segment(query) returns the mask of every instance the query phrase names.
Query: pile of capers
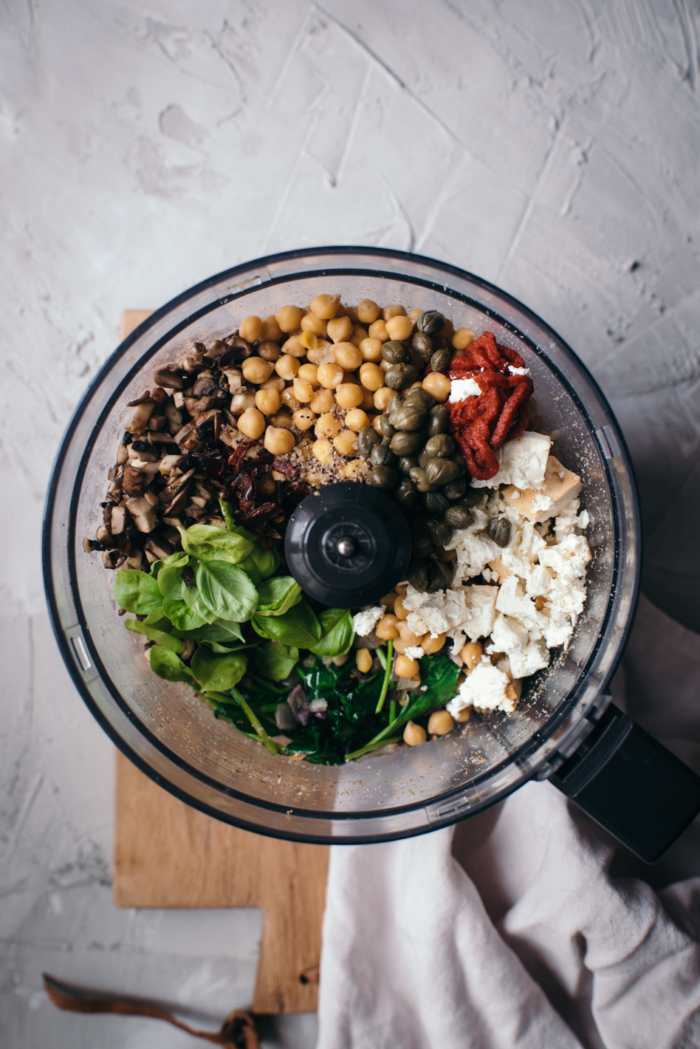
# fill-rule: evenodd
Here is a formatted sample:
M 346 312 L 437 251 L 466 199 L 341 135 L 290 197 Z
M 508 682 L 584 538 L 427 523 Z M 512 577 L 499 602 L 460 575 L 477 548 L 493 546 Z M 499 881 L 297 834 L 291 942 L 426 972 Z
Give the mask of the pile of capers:
M 425 389 L 415 384 L 419 375 L 419 367 L 430 365 L 433 372 L 449 372 L 452 353 L 443 340 L 436 339 L 446 322 L 438 311 L 426 311 L 419 315 L 410 347 L 394 339 L 382 345 L 382 356 L 390 365 L 385 374 L 386 385 L 395 391 L 379 421 L 379 432 L 372 426 L 364 427 L 358 434 L 359 452 L 372 466 L 366 482 L 391 494 L 407 512 L 415 550 L 432 545 L 442 549 L 450 541 L 454 529 L 466 528 L 473 520 L 471 509 L 483 496 L 483 491 L 470 488 L 466 464 L 449 432 L 449 411 Z M 417 590 L 432 591 L 451 586 L 453 570 L 448 562 L 415 558 L 409 568 L 407 578 Z

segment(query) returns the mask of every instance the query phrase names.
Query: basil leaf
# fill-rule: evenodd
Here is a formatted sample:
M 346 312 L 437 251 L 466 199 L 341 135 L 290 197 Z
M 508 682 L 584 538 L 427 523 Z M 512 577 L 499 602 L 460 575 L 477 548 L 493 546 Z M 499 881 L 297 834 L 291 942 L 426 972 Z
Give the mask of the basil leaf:
M 227 531 L 211 526 L 200 524 L 194 524 L 188 530 L 179 529 L 182 539 L 183 548 L 187 553 L 201 561 L 216 561 L 236 564 L 248 556 L 252 551 L 254 544 L 251 540 L 240 534 Z
M 327 609 L 320 613 L 319 620 L 324 633 L 319 643 L 312 647 L 311 651 L 320 656 L 328 658 L 344 655 L 350 650 L 354 637 L 354 629 L 351 615 L 349 610 L 341 609 Z
M 299 658 L 299 649 L 295 647 L 290 647 L 280 642 L 270 642 L 256 647 L 254 656 L 256 665 L 260 672 L 275 681 L 282 680 L 290 675 Z
M 173 600 L 169 598 L 164 598 L 163 603 L 163 611 L 175 628 L 179 631 L 191 631 L 206 625 L 206 620 L 200 616 L 181 600 Z
M 220 654 L 226 654 L 252 648 L 257 647 L 256 642 L 233 645 L 231 643 L 225 644 L 207 639 L 201 639 L 205 641 L 206 645 L 212 652 Z
M 222 498 L 220 498 L 219 502 L 223 517 L 226 523 L 227 530 L 232 532 L 236 529 L 236 525 L 232 507 L 227 501 Z
M 260 636 L 301 648 L 308 648 L 320 641 L 322 630 L 319 621 L 311 608 L 303 598 L 298 604 L 282 615 L 274 616 L 255 616 L 252 622 L 253 627 Z
M 183 595 L 182 566 L 163 566 L 158 573 L 158 586 L 163 597 L 175 601 L 182 601 Z
M 166 616 L 162 607 L 153 610 L 146 616 L 145 623 L 163 630 L 169 631 L 171 624 Z
M 258 587 L 259 603 L 257 612 L 258 616 L 280 616 L 302 600 L 302 589 L 292 576 L 277 576 L 268 579 Z
M 116 572 L 114 582 L 114 596 L 119 606 L 135 614 L 147 614 L 162 605 L 162 598 L 157 581 L 145 572 L 133 569 L 123 569 Z
M 189 556 L 185 551 L 177 551 L 163 559 L 162 564 L 169 567 L 184 567 L 188 564 Z
M 173 631 L 177 636 L 198 641 L 229 642 L 238 640 L 243 641 L 243 636 L 239 624 L 212 617 L 212 624 L 206 624 L 194 629 L 183 629 L 177 628 Z
M 236 685 L 246 672 L 247 658 L 243 653 L 231 653 L 224 655 L 213 654 L 204 644 L 200 644 L 191 660 L 192 671 L 203 689 L 211 691 L 225 691 Z
M 225 561 L 213 560 L 199 563 L 196 574 L 196 580 L 203 603 L 217 617 L 239 623 L 246 622 L 255 613 L 258 603 L 258 593 L 247 575 L 239 568 Z
M 256 584 L 274 574 L 279 566 L 280 560 L 278 551 L 273 548 L 269 550 L 264 549 L 257 541 L 251 554 L 240 563 L 240 567 L 248 573 Z
M 154 646 L 150 651 L 150 661 L 151 669 L 160 677 L 173 682 L 185 682 L 194 686 L 195 680 L 191 670 L 179 657 L 176 653 L 159 646 Z
M 184 585 L 182 594 L 184 602 L 196 615 L 206 623 L 209 623 L 214 617 L 212 613 L 202 598 L 199 589 L 195 586 L 188 587 Z
M 145 636 L 159 645 L 169 650 L 179 654 L 183 651 L 185 646 L 183 641 L 165 632 L 143 622 L 133 619 L 125 619 L 124 624 L 125 628 L 132 632 Z

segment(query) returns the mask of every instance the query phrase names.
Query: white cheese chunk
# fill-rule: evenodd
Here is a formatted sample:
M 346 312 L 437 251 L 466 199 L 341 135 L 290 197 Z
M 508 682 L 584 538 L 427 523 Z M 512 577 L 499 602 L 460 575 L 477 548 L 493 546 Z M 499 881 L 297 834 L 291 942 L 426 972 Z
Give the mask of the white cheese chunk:
M 425 654 L 424 649 L 420 646 L 408 646 L 404 651 L 404 655 L 410 659 L 420 660 Z
M 482 392 L 476 380 L 473 377 L 451 380 L 449 401 L 453 403 L 462 401 L 471 396 L 480 396 Z
M 506 488 L 503 494 L 513 508 L 519 513 L 535 522 L 542 522 L 551 517 L 555 517 L 581 492 L 581 480 L 578 475 L 568 470 L 553 456 L 549 456 L 546 465 L 546 470 L 541 484 L 521 485 L 513 480 L 514 487 Z
M 385 609 L 381 606 L 376 606 L 357 613 L 353 618 L 353 624 L 356 636 L 363 637 L 368 636 L 385 613 Z
M 512 485 L 519 489 L 538 489 L 544 484 L 545 474 L 552 439 L 547 434 L 525 431 L 520 437 L 505 443 L 496 453 L 500 465 L 497 474 L 487 481 L 473 480 L 472 486 L 478 488 L 483 487 L 496 488 L 503 484 Z
M 509 690 L 511 683 L 507 674 L 492 664 L 486 656 L 467 677 L 460 687 L 455 697 L 448 703 L 446 708 L 452 716 L 457 716 L 462 710 L 472 706 L 479 710 L 500 710 L 511 713 L 517 704 L 517 696 L 510 697 L 515 690 Z M 507 694 L 507 690 L 512 694 Z

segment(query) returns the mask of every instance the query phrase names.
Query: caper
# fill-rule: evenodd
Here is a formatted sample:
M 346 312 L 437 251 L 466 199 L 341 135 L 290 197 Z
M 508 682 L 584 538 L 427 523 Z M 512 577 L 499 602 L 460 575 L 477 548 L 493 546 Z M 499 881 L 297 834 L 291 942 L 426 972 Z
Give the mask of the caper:
M 467 479 L 459 477 L 443 488 L 443 494 L 451 501 L 461 500 L 467 489 Z
M 395 432 L 395 428 L 391 423 L 387 415 L 383 414 L 380 418 L 379 425 L 382 435 L 386 438 L 392 438 Z
M 391 364 L 403 363 L 406 359 L 407 355 L 407 351 L 401 342 L 394 340 L 390 340 L 382 345 L 381 352 L 382 358 Z
M 429 335 L 434 335 L 440 332 L 445 326 L 445 317 L 438 311 L 422 311 L 418 316 L 416 320 L 416 326 L 419 331 Z
M 460 500 L 465 505 L 470 508 L 477 505 L 484 497 L 483 489 L 467 488 Z M 462 478 L 457 479 L 462 481 Z
M 408 519 L 409 528 L 411 535 L 412 543 L 414 550 L 425 546 L 431 542 L 426 530 L 427 518 L 419 512 L 414 512 Z
M 458 467 L 458 471 L 456 476 L 461 476 L 465 475 L 468 471 L 466 462 L 463 457 L 459 452 L 454 454 L 449 457 Z
M 371 463 L 375 466 L 393 466 L 396 458 L 389 444 L 382 443 L 375 446 L 372 450 L 370 457 Z
M 510 521 L 504 517 L 497 517 L 490 520 L 486 527 L 486 533 L 499 547 L 503 548 L 509 545 L 512 530 Z
M 403 478 L 399 483 L 394 493 L 394 496 L 399 504 L 406 509 L 410 508 L 415 504 L 417 497 L 417 490 L 415 485 L 409 478 Z
M 409 565 L 406 575 L 408 582 L 418 591 L 425 592 L 428 584 L 428 570 L 426 564 L 419 560 L 412 560 Z
M 435 458 L 431 454 L 424 449 L 418 457 L 418 462 L 421 467 L 425 468 L 432 458 Z
M 358 444 L 360 455 L 368 459 L 374 447 L 380 443 L 381 437 L 372 426 L 365 426 L 358 432 Z
M 446 373 L 450 370 L 452 355 L 448 349 L 439 349 L 434 352 L 430 360 L 430 365 L 433 372 Z
M 381 490 L 390 490 L 394 488 L 398 481 L 398 475 L 390 466 L 380 465 L 373 468 L 367 478 L 367 483 Z
M 425 445 L 425 450 L 436 457 L 445 458 L 453 453 L 455 449 L 455 443 L 452 437 L 445 433 L 431 436 Z
M 430 483 L 440 486 L 448 484 L 456 478 L 458 474 L 458 466 L 451 459 L 445 458 L 432 458 L 427 464 L 425 468 L 428 479 Z
M 421 429 L 426 419 L 426 413 L 423 408 L 415 404 L 403 403 L 401 407 L 394 411 L 389 415 L 389 422 L 396 430 L 405 431 L 415 431 Z
M 451 588 L 453 582 L 454 570 L 451 564 L 437 560 L 431 560 L 428 572 L 428 583 L 427 588 L 429 592 L 434 592 L 438 590 Z
M 450 506 L 449 501 L 439 492 L 428 492 L 423 494 L 423 503 L 428 513 L 432 516 L 437 518 L 445 515 Z
M 423 444 L 424 438 L 423 434 L 416 432 L 406 432 L 398 431 L 391 439 L 390 448 L 397 456 L 411 456 L 421 448 Z
M 422 407 L 426 410 L 431 410 L 435 403 L 433 396 L 427 391 L 421 387 L 417 387 L 411 390 L 406 398 L 405 403 Z
M 413 365 L 407 364 L 393 364 L 385 373 L 385 382 L 386 386 L 392 389 L 397 390 L 403 389 L 415 381 L 417 376 L 417 371 Z
M 416 332 L 413 337 L 412 344 L 412 349 L 427 366 L 434 351 L 433 341 L 429 336 L 421 332 Z
M 446 522 L 441 520 L 433 520 L 431 519 L 426 522 L 426 529 L 431 541 L 437 546 L 444 546 L 451 539 L 453 530 L 451 526 Z
M 405 476 L 409 475 L 411 469 L 418 467 L 420 465 L 417 458 L 406 456 L 399 459 L 398 466 L 399 473 Z
M 427 432 L 430 437 L 447 432 L 449 425 L 449 412 L 443 405 L 436 405 L 431 409 L 427 424 Z
M 434 491 L 436 487 L 428 478 L 426 470 L 420 467 L 410 469 L 409 475 L 410 479 L 415 483 L 419 492 L 425 492 Z
M 405 402 L 399 393 L 393 393 L 389 400 L 386 410 L 386 414 L 389 414 L 394 411 L 403 406 Z
M 469 508 L 462 504 L 450 505 L 444 515 L 444 519 L 451 527 L 461 529 L 466 528 L 473 522 L 473 516 Z

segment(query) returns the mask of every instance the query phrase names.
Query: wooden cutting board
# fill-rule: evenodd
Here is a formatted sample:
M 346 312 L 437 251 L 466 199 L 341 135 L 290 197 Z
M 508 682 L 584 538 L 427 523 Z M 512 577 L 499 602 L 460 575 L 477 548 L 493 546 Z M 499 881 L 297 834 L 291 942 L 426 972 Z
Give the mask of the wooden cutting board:
M 118 907 L 155 908 L 205 908 L 258 907 L 264 909 L 262 940 L 252 1011 L 267 1014 L 317 1011 L 317 987 L 302 974 L 319 965 L 329 848 L 277 840 L 238 829 L 211 818 L 184 804 L 151 781 L 120 753 L 116 751 L 114 901 Z M 152 312 L 144 310 L 128 310 L 122 315 L 121 334 L 123 339 Z

